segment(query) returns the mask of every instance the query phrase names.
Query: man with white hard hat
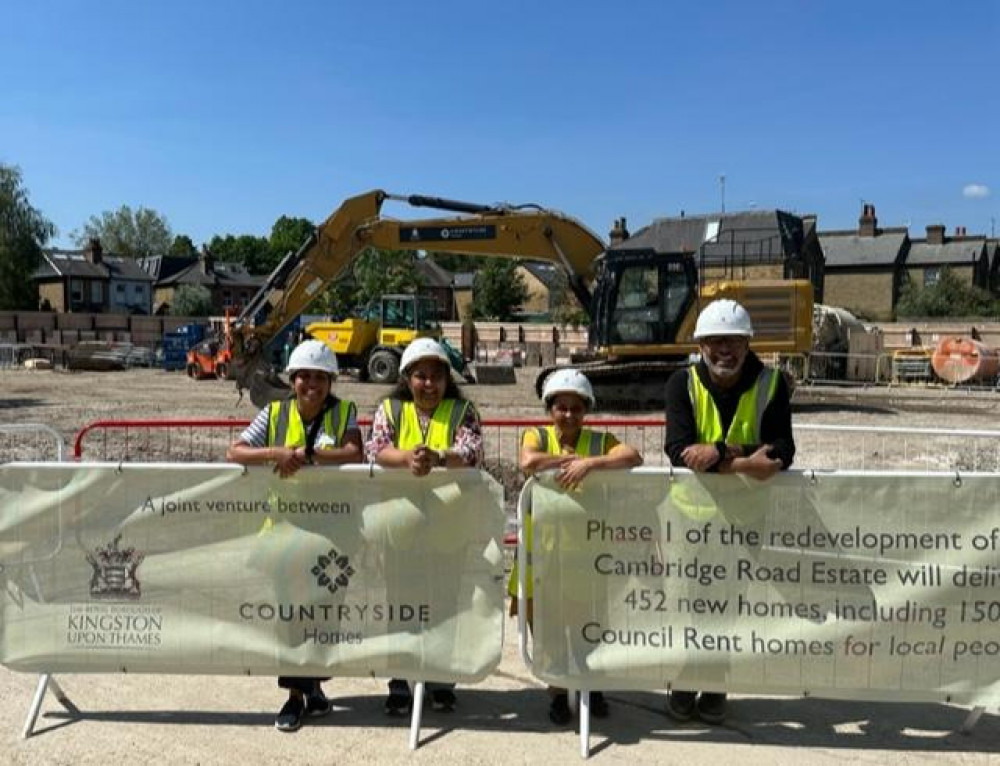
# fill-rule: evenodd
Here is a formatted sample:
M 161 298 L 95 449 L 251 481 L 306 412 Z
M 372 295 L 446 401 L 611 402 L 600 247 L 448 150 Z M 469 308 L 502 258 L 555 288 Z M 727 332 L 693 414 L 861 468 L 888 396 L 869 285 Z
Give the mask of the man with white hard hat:
M 754 333 L 749 312 L 735 300 L 721 299 L 707 305 L 697 319 L 694 335 L 700 350 L 700 361 L 674 373 L 668 381 L 666 391 L 666 427 L 665 449 L 673 465 L 699 472 L 740 473 L 762 481 L 791 466 L 795 451 L 792 429 L 789 390 L 780 371 L 765 366 L 748 345 Z M 725 720 L 726 694 L 673 691 L 668 700 L 667 712 L 677 720 L 688 720 L 697 715 L 706 723 L 717 724 Z
M 309 339 L 299 344 L 289 355 L 286 371 L 293 385 L 293 397 L 273 402 L 261 410 L 251 424 L 227 449 L 227 460 L 247 465 L 273 464 L 273 471 L 287 479 L 306 466 L 314 464 L 331 465 L 360 462 L 363 454 L 355 403 L 335 397 L 330 390 L 339 370 L 335 353 L 322 341 Z M 305 718 L 325 715 L 331 711 L 331 705 L 321 688 L 321 678 L 283 676 L 278 679 L 279 686 L 289 691 L 289 697 L 275 719 L 275 728 L 283 732 L 297 732 Z

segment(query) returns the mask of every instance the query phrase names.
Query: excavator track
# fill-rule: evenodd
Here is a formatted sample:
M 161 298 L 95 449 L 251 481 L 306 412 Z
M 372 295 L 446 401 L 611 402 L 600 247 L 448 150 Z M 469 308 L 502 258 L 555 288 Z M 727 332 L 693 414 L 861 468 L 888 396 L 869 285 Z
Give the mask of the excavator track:
M 540 399 L 546 378 L 556 370 L 569 368 L 576 369 L 585 374 L 593 386 L 597 400 L 596 412 L 633 412 L 662 411 L 665 405 L 665 389 L 666 381 L 674 371 L 686 367 L 689 363 L 686 358 L 674 360 L 659 360 L 639 362 L 609 362 L 599 361 L 542 368 L 535 382 L 536 392 Z

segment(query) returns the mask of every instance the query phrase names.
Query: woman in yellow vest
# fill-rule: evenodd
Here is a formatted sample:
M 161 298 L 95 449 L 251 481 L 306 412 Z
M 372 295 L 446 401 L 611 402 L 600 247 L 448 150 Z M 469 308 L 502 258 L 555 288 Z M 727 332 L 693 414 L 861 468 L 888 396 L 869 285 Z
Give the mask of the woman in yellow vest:
M 338 399 L 330 390 L 339 369 L 335 354 L 321 341 L 307 340 L 295 348 L 290 355 L 286 370 L 293 385 L 293 396 L 270 404 L 261 410 L 251 424 L 227 450 L 227 460 L 245 465 L 273 464 L 275 472 L 283 478 L 290 477 L 307 465 L 332 465 L 361 462 L 362 446 L 354 402 Z M 289 690 L 289 697 L 275 719 L 275 726 L 279 731 L 292 732 L 300 728 L 304 717 L 322 716 L 330 712 L 331 706 L 320 685 L 324 679 L 300 677 L 279 677 L 279 687 Z
M 612 434 L 593 431 L 583 426 L 586 413 L 594 407 L 595 399 L 590 381 L 579 370 L 557 370 L 547 378 L 543 390 L 543 400 L 552 424 L 543 428 L 528 429 L 523 435 L 520 456 L 520 467 L 528 475 L 547 470 L 557 470 L 557 480 L 565 490 L 575 489 L 593 469 L 628 469 L 642 464 L 643 458 L 633 447 L 619 442 Z M 557 725 L 567 725 L 572 719 L 566 690 L 550 687 L 550 720 Z M 599 718 L 608 716 L 608 705 L 601 691 L 591 693 L 591 713 Z M 511 616 L 517 615 L 518 565 L 515 561 L 507 589 L 511 597 Z M 527 620 L 530 627 L 533 621 L 532 580 L 530 562 L 527 573 Z M 527 549 L 531 551 L 532 531 L 529 517 L 525 530 Z
M 418 338 L 407 347 L 402 355 L 399 381 L 391 395 L 380 404 L 373 419 L 371 436 L 366 446 L 367 458 L 385 468 L 408 468 L 416 476 L 426 476 L 434 467 L 457 468 L 480 466 L 483 458 L 482 430 L 478 414 L 472 403 L 464 399 L 452 377 L 449 359 L 443 347 L 431 338 Z M 411 689 L 404 679 L 391 679 L 384 710 L 390 715 L 406 715 L 412 706 Z M 425 684 L 430 694 L 432 708 L 449 712 L 455 705 L 454 684 L 429 683 Z

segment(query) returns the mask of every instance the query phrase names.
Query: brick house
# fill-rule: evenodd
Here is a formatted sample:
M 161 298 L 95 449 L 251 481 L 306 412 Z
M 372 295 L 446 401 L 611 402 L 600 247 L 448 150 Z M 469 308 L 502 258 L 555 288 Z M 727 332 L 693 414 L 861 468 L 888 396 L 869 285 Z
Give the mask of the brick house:
M 238 313 L 263 285 L 268 277 L 249 274 L 243 264 L 231 262 L 216 262 L 208 252 L 204 250 L 198 258 L 183 258 L 168 256 L 154 256 L 141 259 L 142 266 L 155 281 L 153 301 L 154 314 L 168 314 L 176 292 L 181 286 L 202 286 L 210 291 L 213 314 Z
M 815 217 L 802 217 L 777 209 L 664 218 L 658 219 L 629 237 L 621 220 L 621 229 L 627 238 L 618 244 L 613 230 L 611 250 L 652 250 L 658 254 L 689 254 L 695 259 L 702 283 L 726 279 L 746 280 L 763 279 L 807 279 L 812 283 L 815 301 L 821 301 L 824 293 L 824 259 L 815 228 Z
M 819 238 L 825 257 L 825 278 L 824 303 L 831 306 L 843 308 L 864 319 L 873 320 L 891 320 L 905 275 L 904 266 L 911 244 L 906 227 L 879 229 L 874 204 L 864 203 L 858 229 L 820 232 Z
M 964 227 L 957 227 L 953 237 L 945 237 L 945 225 L 935 224 L 926 226 L 926 238 L 913 239 L 905 265 L 905 278 L 920 287 L 931 287 L 939 279 L 942 268 L 946 267 L 966 285 L 989 289 L 990 285 L 991 267 L 986 237 L 982 235 L 967 235 Z
M 152 279 L 134 258 L 104 253 L 100 241 L 93 238 L 83 250 L 52 249 L 43 251 L 43 261 L 32 277 L 38 288 L 40 308 L 63 313 L 104 313 L 151 314 Z

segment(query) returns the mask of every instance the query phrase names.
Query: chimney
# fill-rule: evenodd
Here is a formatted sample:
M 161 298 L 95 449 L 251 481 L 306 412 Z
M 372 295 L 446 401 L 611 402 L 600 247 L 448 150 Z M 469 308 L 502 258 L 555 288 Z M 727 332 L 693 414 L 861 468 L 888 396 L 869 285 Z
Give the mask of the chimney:
M 615 247 L 619 245 L 629 238 L 630 234 L 627 228 L 626 218 L 622 217 L 615 220 L 614 224 L 609 234 L 610 247 Z
M 954 236 L 957 239 L 961 239 L 965 238 L 966 234 L 966 226 L 956 226 Z
M 877 229 L 877 220 L 874 205 L 870 203 L 863 203 L 863 208 L 859 223 L 858 233 L 859 237 L 875 237 Z
M 201 250 L 201 254 L 199 259 L 202 273 L 209 276 L 213 270 L 213 258 L 207 246 L 203 245 Z
M 926 225 L 926 234 L 927 244 L 938 245 L 944 244 L 944 238 L 945 226 L 941 224 Z
M 90 239 L 84 253 L 86 260 L 92 264 L 97 265 L 102 263 L 103 250 L 99 239 L 95 237 Z

